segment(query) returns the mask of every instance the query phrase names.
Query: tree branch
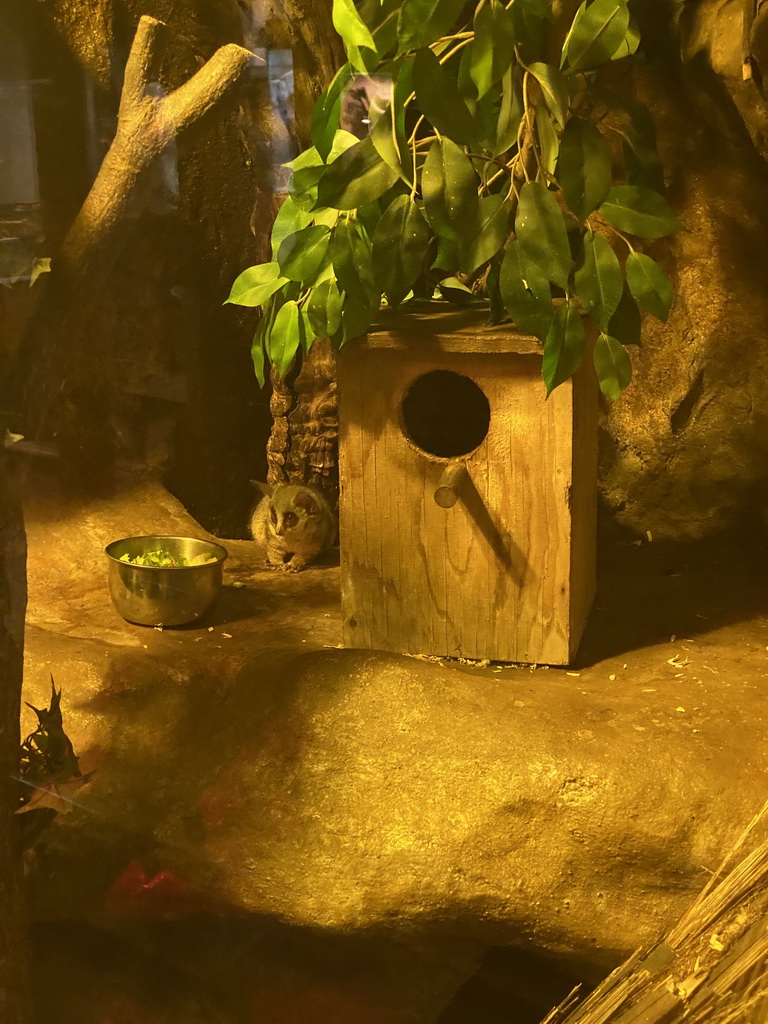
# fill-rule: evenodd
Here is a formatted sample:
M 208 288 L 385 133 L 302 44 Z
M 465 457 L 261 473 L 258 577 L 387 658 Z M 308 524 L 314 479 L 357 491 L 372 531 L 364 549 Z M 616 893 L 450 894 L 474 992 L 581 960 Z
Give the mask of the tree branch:
M 124 80 L 120 103 L 119 116 L 121 120 L 139 107 L 145 96 L 146 88 L 151 78 L 152 69 L 155 61 L 155 54 L 158 38 L 165 24 L 147 15 L 141 16 L 125 67 Z
M 159 102 L 160 115 L 174 136 L 196 121 L 217 104 L 236 82 L 244 71 L 263 61 L 251 52 L 236 44 L 227 44 L 219 49 L 194 76 Z

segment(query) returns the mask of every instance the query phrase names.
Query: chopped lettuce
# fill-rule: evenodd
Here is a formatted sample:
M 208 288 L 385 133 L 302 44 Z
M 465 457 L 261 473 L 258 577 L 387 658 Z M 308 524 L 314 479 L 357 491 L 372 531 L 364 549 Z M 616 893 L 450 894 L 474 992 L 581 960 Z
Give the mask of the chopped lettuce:
M 181 556 L 174 556 L 169 552 L 161 549 L 157 549 L 132 556 L 127 553 L 120 556 L 119 560 L 132 564 L 148 567 L 167 568 L 174 568 L 203 565 L 217 561 L 217 556 L 210 553 L 203 553 L 187 559 Z

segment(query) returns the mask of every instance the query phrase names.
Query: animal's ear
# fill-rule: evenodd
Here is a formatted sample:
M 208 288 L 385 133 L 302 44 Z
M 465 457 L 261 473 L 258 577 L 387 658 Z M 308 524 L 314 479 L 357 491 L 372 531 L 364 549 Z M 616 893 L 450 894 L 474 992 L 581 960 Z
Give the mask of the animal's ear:
M 319 511 L 319 506 L 317 500 L 310 492 L 301 490 L 297 493 L 294 500 L 296 505 L 301 508 L 309 515 L 316 515 Z
M 269 485 L 256 480 L 250 480 L 249 483 L 263 496 L 271 496 L 273 492 L 273 488 Z

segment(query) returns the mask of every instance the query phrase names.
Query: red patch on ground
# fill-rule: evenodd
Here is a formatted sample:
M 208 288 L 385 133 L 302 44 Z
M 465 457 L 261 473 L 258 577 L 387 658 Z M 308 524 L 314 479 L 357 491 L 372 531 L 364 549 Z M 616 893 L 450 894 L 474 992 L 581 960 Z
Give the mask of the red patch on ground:
M 157 916 L 174 916 L 214 912 L 219 913 L 223 908 L 215 900 L 200 891 L 179 875 L 169 870 L 162 870 L 149 878 L 139 861 L 132 860 L 109 888 L 105 896 L 105 908 L 108 913 L 120 916 Z

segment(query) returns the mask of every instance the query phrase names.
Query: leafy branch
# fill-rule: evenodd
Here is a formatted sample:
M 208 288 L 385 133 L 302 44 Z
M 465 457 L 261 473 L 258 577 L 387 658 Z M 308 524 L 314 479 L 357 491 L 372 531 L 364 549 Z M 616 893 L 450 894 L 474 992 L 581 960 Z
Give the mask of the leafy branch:
M 277 216 L 272 235 L 272 261 L 243 271 L 226 301 L 263 308 L 252 350 L 256 375 L 263 384 L 267 358 L 284 374 L 299 351 L 326 337 L 337 347 L 366 333 L 385 299 L 391 307 L 436 296 L 455 302 L 468 302 L 482 285 L 494 317 L 508 317 L 543 343 L 543 372 L 548 394 L 576 371 L 586 350 L 585 320 L 597 327 L 594 361 L 603 392 L 615 399 L 629 383 L 632 368 L 625 346 L 639 343 L 639 323 L 644 312 L 665 321 L 672 303 L 672 287 L 663 270 L 630 239 L 665 237 L 681 228 L 665 199 L 652 121 L 643 105 L 603 87 L 600 70 L 616 61 L 636 59 L 641 39 L 626 0 L 585 0 L 560 35 L 559 63 L 550 60 L 555 32 L 550 0 L 478 0 L 468 24 L 464 0 L 334 0 L 333 19 L 349 58 L 317 103 L 312 121 L 312 146 L 293 161 L 291 191 Z M 369 135 L 360 139 L 339 128 L 344 95 L 363 75 L 390 83 L 386 100 L 371 105 Z M 606 235 L 624 241 L 629 252 L 622 265 Z
M 27 704 L 37 715 L 37 726 L 21 744 L 20 752 L 18 820 L 20 824 L 22 849 L 32 848 L 41 833 L 55 818 L 62 800 L 68 799 L 62 794 L 65 788 L 78 788 L 90 780 L 90 774 L 82 775 L 72 744 L 64 729 L 61 708 L 61 691 L 56 691 L 52 677 L 50 707 L 39 709 Z

